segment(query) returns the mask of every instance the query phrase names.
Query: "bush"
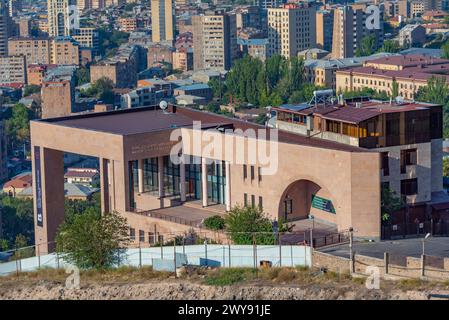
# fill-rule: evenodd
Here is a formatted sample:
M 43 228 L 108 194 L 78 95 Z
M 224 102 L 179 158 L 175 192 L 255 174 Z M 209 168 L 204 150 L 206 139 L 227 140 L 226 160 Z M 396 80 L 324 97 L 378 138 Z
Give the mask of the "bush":
M 220 268 L 210 272 L 205 279 L 205 283 L 209 285 L 218 286 L 225 286 L 230 285 L 247 280 L 254 278 L 255 271 L 253 269 L 243 268 Z
M 218 215 L 214 215 L 216 216 L 207 217 L 209 218 L 205 219 L 203 223 L 204 227 L 205 227 L 211 230 L 221 230 L 225 228 L 225 219 L 222 217 Z
M 254 239 L 257 244 L 265 245 L 274 244 L 275 242 L 275 235 L 273 234 L 272 223 L 270 219 L 264 214 L 260 208 L 256 207 L 244 207 L 236 206 L 229 212 L 225 219 L 227 230 L 230 234 L 232 241 L 236 244 L 253 244 Z M 282 226 L 280 226 L 278 230 L 282 231 Z
M 128 232 L 129 228 L 124 218 L 115 212 L 99 215 L 97 211 L 93 209 L 88 209 L 82 214 L 77 214 L 70 220 L 61 225 L 57 235 L 57 250 L 64 254 L 64 259 L 80 268 L 85 269 L 93 268 L 102 269 L 114 266 L 118 261 L 123 250 L 122 248 L 127 245 L 129 239 Z

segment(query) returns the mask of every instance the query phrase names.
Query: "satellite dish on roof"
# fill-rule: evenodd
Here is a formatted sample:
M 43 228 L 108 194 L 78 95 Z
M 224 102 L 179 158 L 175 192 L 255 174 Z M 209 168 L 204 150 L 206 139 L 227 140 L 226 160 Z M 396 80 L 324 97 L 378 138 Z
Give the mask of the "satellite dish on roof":
M 159 103 L 160 108 L 165 112 L 167 110 L 168 106 L 167 102 L 163 100 Z

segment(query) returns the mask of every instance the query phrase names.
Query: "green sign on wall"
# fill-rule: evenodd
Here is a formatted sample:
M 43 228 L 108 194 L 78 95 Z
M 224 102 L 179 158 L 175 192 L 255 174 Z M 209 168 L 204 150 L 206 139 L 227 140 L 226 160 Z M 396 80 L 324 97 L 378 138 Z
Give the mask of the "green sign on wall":
M 320 210 L 328 212 L 334 214 L 336 214 L 336 212 L 331 200 L 326 199 L 315 195 L 312 195 L 312 207 Z

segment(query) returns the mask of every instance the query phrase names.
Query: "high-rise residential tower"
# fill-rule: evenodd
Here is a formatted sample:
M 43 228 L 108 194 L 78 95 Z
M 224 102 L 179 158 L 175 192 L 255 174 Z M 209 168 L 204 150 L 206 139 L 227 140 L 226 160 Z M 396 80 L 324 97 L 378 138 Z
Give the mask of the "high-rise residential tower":
M 74 0 L 47 0 L 48 12 L 48 32 L 51 37 L 62 36 L 69 36 L 71 27 L 69 22 L 74 16 L 70 17 L 70 6 L 74 4 Z
M 6 0 L 0 0 L 0 56 L 7 56 L 8 54 L 8 38 L 10 34 L 10 20 L 8 6 L 8 1 Z
M 151 0 L 151 10 L 152 32 L 152 41 L 154 42 L 173 41 L 175 38 L 174 15 L 173 0 Z
M 294 3 L 285 4 L 278 8 L 268 8 L 268 56 L 279 54 L 287 58 L 295 56 L 301 51 L 316 47 L 316 7 L 305 3 L 295 4 Z

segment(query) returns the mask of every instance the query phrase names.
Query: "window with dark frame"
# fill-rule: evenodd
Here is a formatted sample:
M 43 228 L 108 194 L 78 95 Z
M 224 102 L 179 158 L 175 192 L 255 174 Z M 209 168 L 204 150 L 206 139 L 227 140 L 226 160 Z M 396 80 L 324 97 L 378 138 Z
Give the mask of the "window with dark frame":
M 261 182 L 262 180 L 261 167 L 258 167 L 258 182 Z
M 135 237 L 136 237 L 135 233 L 135 229 L 134 228 L 130 228 L 130 239 L 131 241 L 135 241 Z
M 401 180 L 401 196 L 405 197 L 406 196 L 416 195 L 418 192 L 418 182 L 417 178 L 412 178 L 414 179 L 409 179 Z
M 247 165 L 244 164 L 243 167 L 243 178 L 244 180 L 247 179 Z
M 383 176 L 389 176 L 389 152 L 382 152 L 381 155 L 381 167 L 383 174 Z
M 248 206 L 248 197 L 247 193 L 244 193 L 244 206 Z
M 416 165 L 417 163 L 417 149 L 415 148 L 413 149 L 401 150 L 400 159 L 400 170 L 401 174 L 407 173 L 406 172 L 406 167 L 410 165 Z
M 258 206 L 260 210 L 263 210 L 263 200 L 262 196 L 259 196 L 258 202 Z
M 255 195 L 251 195 L 251 204 L 252 208 L 255 208 Z
M 255 169 L 253 165 L 252 164 L 250 170 L 251 176 L 251 180 L 254 180 L 255 178 Z
M 143 230 L 139 230 L 139 242 L 145 242 L 145 232 Z

